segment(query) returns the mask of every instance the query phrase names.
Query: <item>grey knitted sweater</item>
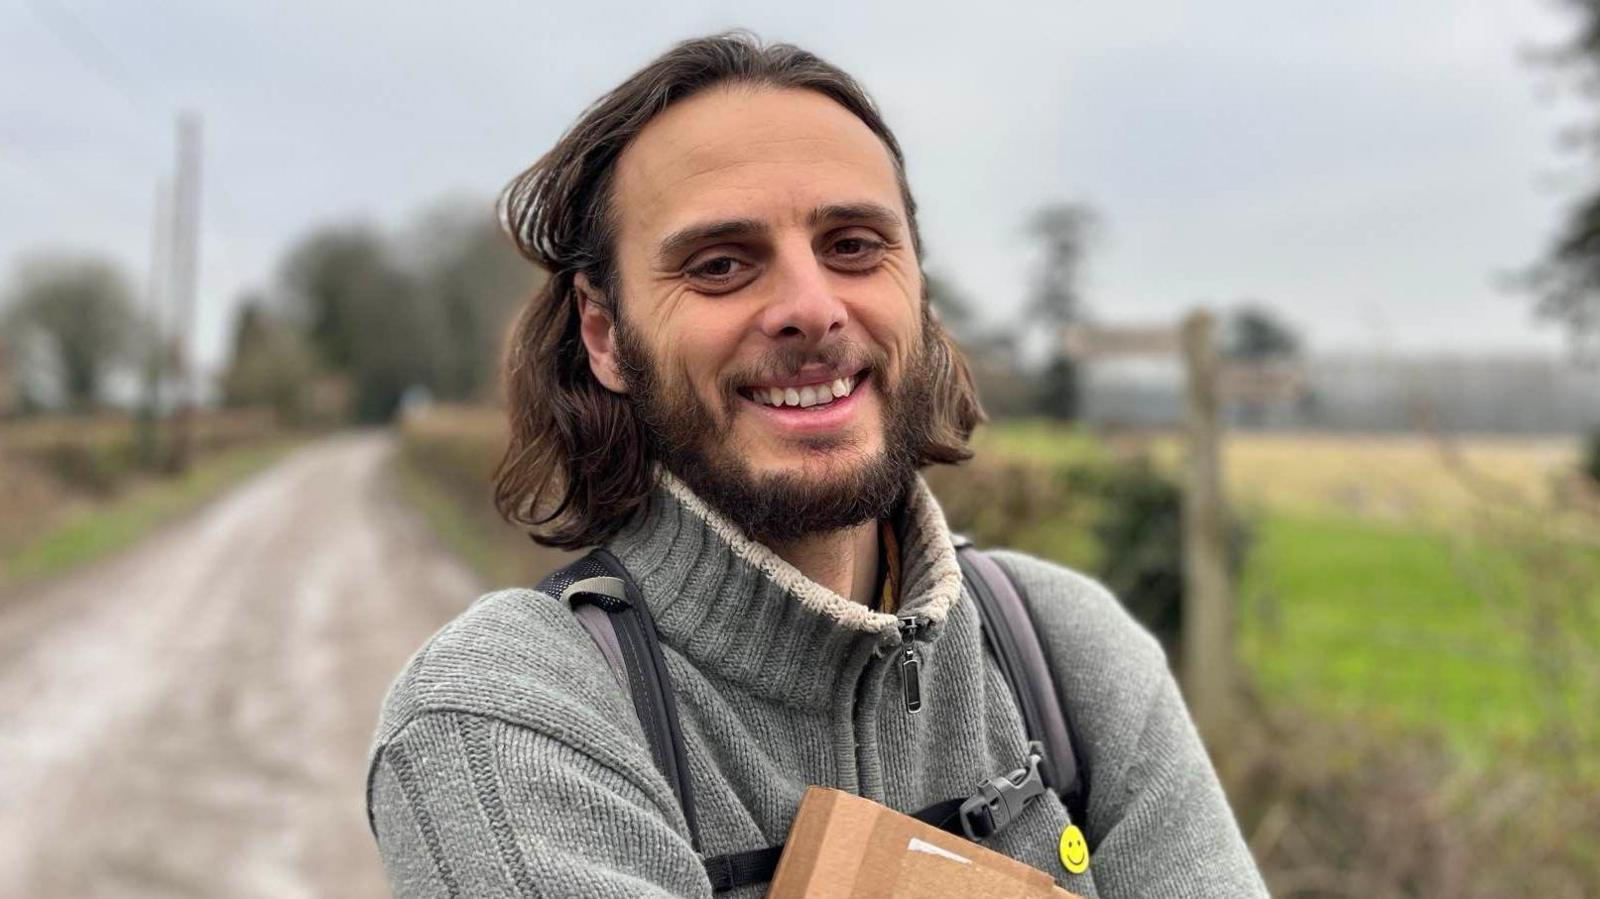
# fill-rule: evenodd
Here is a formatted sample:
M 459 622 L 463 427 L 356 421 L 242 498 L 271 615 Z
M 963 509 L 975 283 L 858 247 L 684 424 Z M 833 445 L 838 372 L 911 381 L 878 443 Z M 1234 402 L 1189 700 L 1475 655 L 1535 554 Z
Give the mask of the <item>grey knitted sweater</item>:
M 808 784 L 834 786 L 906 812 L 971 792 L 980 781 L 1023 765 L 1025 740 L 1021 719 L 996 662 L 985 652 L 974 601 L 966 594 L 943 513 L 920 481 L 905 508 L 899 614 L 926 618 L 918 637 L 923 707 L 913 716 L 904 706 L 895 651 L 901 640 L 895 619 L 824 589 L 737 529 L 670 477 L 610 547 L 635 576 L 657 622 L 677 699 L 705 852 L 711 856 L 781 843 Z M 420 649 L 390 690 L 375 739 L 366 801 L 393 891 L 403 896 L 710 897 L 710 886 L 673 793 L 655 767 L 632 707 L 592 641 L 558 600 L 515 588 L 485 595 Z M 1048 792 L 986 845 L 1052 874 L 1067 890 L 1099 897 L 1247 897 L 1267 895 L 1156 642 L 1096 582 L 1021 554 L 994 555 L 1025 591 L 1069 713 L 1090 791 L 1084 830 L 1093 853 L 1087 874 L 1066 873 L 1057 851 L 1069 814 Z M 765 887 L 750 886 L 725 896 L 760 896 Z

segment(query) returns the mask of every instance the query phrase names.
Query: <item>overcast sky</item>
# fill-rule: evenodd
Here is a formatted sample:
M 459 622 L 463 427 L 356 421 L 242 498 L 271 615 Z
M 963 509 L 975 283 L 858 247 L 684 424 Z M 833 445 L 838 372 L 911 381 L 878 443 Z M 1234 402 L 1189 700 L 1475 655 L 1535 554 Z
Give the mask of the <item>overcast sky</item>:
M 1529 51 L 1558 42 L 1570 23 L 1560 4 L 1535 0 L 1229 0 L 1225 2 L 852 3 L 622 4 L 606 2 L 268 3 L 11 0 L 0 8 L 0 264 L 38 248 L 76 248 L 114 255 L 140 285 L 148 262 L 154 185 L 171 167 L 175 110 L 194 107 L 205 116 L 202 355 L 217 359 L 238 294 L 270 283 L 283 249 L 315 224 L 362 219 L 397 227 L 419 208 L 451 195 L 488 197 L 551 144 L 584 106 L 675 40 L 739 25 L 807 47 L 856 74 L 876 97 L 904 145 L 928 243 L 927 266 L 956 280 L 995 322 L 1015 318 L 1027 292 L 1032 255 L 1020 223 L 1048 199 L 1086 200 L 1099 208 L 1108 225 L 1090 260 L 1086 289 L 1093 313 L 1108 321 L 1160 321 L 1199 301 L 1265 300 L 1306 331 L 1316 349 L 1449 350 L 1560 348 L 1560 332 L 1532 320 L 1526 300 L 1504 292 L 1495 279 L 1536 259 L 1579 184 L 1580 161 L 1559 151 L 1556 132 L 1579 112 L 1553 94 L 1554 78 L 1526 61 Z

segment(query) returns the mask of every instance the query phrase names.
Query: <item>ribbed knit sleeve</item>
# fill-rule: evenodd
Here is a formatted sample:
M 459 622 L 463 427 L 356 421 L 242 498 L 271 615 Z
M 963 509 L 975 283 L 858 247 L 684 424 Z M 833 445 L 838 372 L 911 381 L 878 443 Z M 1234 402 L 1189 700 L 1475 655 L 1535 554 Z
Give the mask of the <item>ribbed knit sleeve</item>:
M 643 786 L 609 766 L 545 734 L 492 718 L 467 713 L 433 712 L 412 720 L 378 750 L 372 775 L 370 807 L 380 852 L 396 897 L 711 897 L 710 885 L 696 853 Z
M 1096 859 L 1096 882 L 1103 897 L 1266 897 L 1267 892 L 1171 674 L 1162 678 L 1144 711 L 1130 765 L 1112 788 L 1114 801 L 1106 804 L 1111 817 L 1100 825 L 1105 830 Z
M 1000 552 L 994 554 L 1024 589 L 1071 723 L 1089 786 L 1088 820 L 1082 823 L 1092 850 L 1091 869 L 1097 894 L 1104 899 L 1247 899 L 1268 894 L 1159 645 L 1100 584 L 1069 570 L 1018 553 Z

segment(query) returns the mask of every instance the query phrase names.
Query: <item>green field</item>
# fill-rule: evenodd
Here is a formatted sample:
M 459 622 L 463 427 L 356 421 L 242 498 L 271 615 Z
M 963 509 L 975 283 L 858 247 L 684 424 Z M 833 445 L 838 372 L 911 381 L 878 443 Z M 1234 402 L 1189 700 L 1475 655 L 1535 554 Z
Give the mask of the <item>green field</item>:
M 1519 562 L 1511 553 L 1491 547 L 1463 544 L 1449 536 L 1345 517 L 1269 513 L 1259 521 L 1259 542 L 1241 585 L 1240 653 L 1266 692 L 1280 699 L 1360 713 L 1414 727 L 1443 729 L 1456 743 L 1467 747 L 1488 745 L 1502 739 L 1528 740 L 1537 737 L 1545 721 L 1539 697 L 1544 688 L 1532 663 L 1533 649 L 1523 630 L 1521 598 L 1493 591 L 1471 573 L 1477 565 L 1509 574 Z
M 1600 522 L 1559 506 L 1554 495 L 1576 455 L 1566 441 L 1483 439 L 1441 446 L 1416 437 L 1358 438 L 1323 436 L 1232 435 L 1225 449 L 1228 489 L 1250 523 L 1254 539 L 1238 591 L 1240 657 L 1264 697 L 1314 713 L 1355 715 L 1378 726 L 1437 733 L 1474 758 L 1508 745 L 1531 745 L 1558 733 L 1564 741 L 1600 749 L 1593 709 L 1600 700 Z M 1180 450 L 1172 437 L 1108 444 L 1034 422 L 995 427 L 981 444 L 990 452 L 1055 464 L 1119 452 L 1147 452 L 1175 471 Z M 1036 549 L 1070 562 L 1083 558 L 1082 548 L 1063 532 Z

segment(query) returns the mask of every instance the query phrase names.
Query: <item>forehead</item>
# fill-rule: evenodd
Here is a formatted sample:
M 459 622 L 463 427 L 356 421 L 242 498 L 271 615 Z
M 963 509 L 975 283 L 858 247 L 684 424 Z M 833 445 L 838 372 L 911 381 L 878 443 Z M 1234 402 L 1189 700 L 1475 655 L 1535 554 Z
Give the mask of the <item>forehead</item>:
M 905 215 L 893 164 L 886 147 L 859 118 L 829 98 L 814 91 L 744 86 L 719 87 L 682 101 L 649 122 L 618 160 L 615 201 L 624 246 L 632 239 L 648 239 L 709 217 L 756 218 L 780 224 L 800 219 L 822 204 L 875 202 Z

